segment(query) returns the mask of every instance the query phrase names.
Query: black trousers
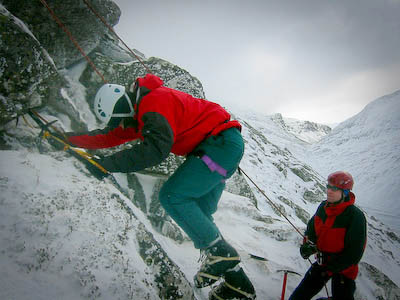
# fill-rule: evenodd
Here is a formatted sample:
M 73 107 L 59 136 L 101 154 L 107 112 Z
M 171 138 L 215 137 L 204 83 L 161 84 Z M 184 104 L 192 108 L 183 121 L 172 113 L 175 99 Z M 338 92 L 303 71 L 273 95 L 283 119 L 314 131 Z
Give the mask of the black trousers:
M 289 300 L 310 300 L 314 296 L 322 289 L 329 279 L 332 279 L 331 282 L 332 293 L 331 298 L 333 300 L 354 300 L 354 293 L 356 288 L 355 281 L 344 276 L 340 274 L 334 274 L 331 277 L 322 272 L 325 271 L 319 267 L 317 263 L 314 263 L 309 269 L 301 282 L 290 297 Z

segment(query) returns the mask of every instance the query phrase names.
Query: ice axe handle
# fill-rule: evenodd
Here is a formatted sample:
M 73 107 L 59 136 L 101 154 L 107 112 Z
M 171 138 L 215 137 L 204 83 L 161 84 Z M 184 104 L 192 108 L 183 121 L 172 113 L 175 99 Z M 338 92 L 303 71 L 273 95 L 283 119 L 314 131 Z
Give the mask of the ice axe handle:
M 281 300 L 284 300 L 287 281 L 287 279 L 288 273 L 295 274 L 301 276 L 300 274 L 294 271 L 288 270 L 278 270 L 278 272 L 284 272 L 284 276 L 282 289 Z
M 286 270 L 284 273 L 283 285 L 282 288 L 281 300 L 284 300 L 285 298 L 285 293 L 287 280 L 287 276 L 288 272 Z

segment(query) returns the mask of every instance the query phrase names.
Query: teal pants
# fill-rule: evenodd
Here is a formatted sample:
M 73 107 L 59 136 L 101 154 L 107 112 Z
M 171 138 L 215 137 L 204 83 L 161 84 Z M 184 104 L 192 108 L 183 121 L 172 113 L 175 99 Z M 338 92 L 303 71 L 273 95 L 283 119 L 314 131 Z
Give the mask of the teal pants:
M 218 135 L 209 137 L 199 144 L 195 151 L 200 151 L 204 153 L 228 172 L 225 178 L 216 171 L 211 171 L 207 165 L 198 157 L 193 155 L 189 155 L 186 160 L 167 181 L 160 190 L 159 198 L 161 204 L 167 212 L 192 240 L 196 248 L 200 249 L 205 248 L 218 237 L 219 231 L 213 220 L 212 215 L 217 209 L 217 205 L 225 186 L 225 179 L 231 177 L 237 168 L 243 155 L 244 149 L 244 143 L 240 131 L 235 128 L 231 128 L 222 132 Z

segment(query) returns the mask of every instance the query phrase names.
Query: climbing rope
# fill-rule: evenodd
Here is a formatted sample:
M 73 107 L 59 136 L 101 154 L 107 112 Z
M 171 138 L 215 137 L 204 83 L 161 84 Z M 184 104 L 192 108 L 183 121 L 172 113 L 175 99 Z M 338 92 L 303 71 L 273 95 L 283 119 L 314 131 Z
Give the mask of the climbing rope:
M 300 230 L 291 222 L 277 205 L 271 200 L 269 198 L 265 193 L 246 173 L 247 172 L 244 172 L 242 168 L 238 167 L 239 171 L 245 175 L 253 184 L 262 194 L 275 209 L 282 215 L 297 232 L 304 238 L 305 238 L 304 234 L 300 232 Z
M 100 73 L 92 61 L 86 54 L 79 44 L 65 25 L 57 16 L 53 10 L 50 7 L 45 0 L 40 0 L 41 2 L 47 9 L 50 13 L 53 18 L 56 22 L 67 35 L 78 50 L 84 57 L 88 62 L 97 74 L 100 76 L 104 83 L 107 83 L 106 79 L 104 78 L 103 74 Z
M 115 31 L 107 22 L 93 7 L 87 0 L 83 0 L 84 2 L 90 10 L 94 13 L 96 17 L 100 19 L 103 24 L 118 38 L 118 40 L 122 42 L 123 44 L 134 57 L 141 63 L 148 73 L 153 74 L 152 72 L 140 58 L 139 56 L 135 54 L 131 48 L 123 41 Z

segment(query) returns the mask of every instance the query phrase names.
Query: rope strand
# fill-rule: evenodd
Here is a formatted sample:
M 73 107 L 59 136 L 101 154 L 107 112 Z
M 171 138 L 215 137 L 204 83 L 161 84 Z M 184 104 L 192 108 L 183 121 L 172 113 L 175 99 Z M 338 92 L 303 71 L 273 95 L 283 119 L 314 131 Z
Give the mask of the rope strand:
M 68 36 L 72 42 L 78 50 L 84 57 L 88 62 L 97 74 L 100 76 L 104 83 L 108 83 L 104 77 L 98 70 L 92 61 L 86 54 L 79 44 L 65 25 L 57 16 L 55 13 L 49 6 L 45 0 L 40 0 L 43 5 L 47 8 L 53 18 L 61 28 Z
M 269 199 L 267 195 L 261 189 L 243 170 L 243 169 L 239 167 L 239 171 L 243 173 L 253 184 L 262 194 L 275 209 L 282 215 L 297 232 L 304 238 L 305 238 L 304 234 L 302 234 L 298 228 L 290 221 L 277 205 L 275 205 L 273 201 Z
M 141 63 L 148 73 L 153 74 L 153 73 L 145 64 L 140 58 L 139 56 L 134 53 L 131 49 L 119 36 L 115 31 L 100 14 L 94 9 L 92 5 L 91 6 L 87 0 L 83 0 L 84 2 L 87 6 L 103 23 L 118 39 L 118 40 L 122 42 L 123 44 L 136 59 Z
M 243 173 L 253 184 L 262 194 L 275 209 L 286 219 L 289 223 L 303 238 L 304 240 L 305 236 L 299 230 L 286 216 L 279 208 L 279 207 L 274 204 L 273 201 L 268 198 L 268 197 L 254 181 L 244 172 L 242 168 L 238 167 L 239 171 Z M 329 293 L 327 287 L 325 283 L 325 290 L 327 294 L 327 295 L 329 299 Z M 310 258 L 308 258 L 309 263 L 312 265 Z

